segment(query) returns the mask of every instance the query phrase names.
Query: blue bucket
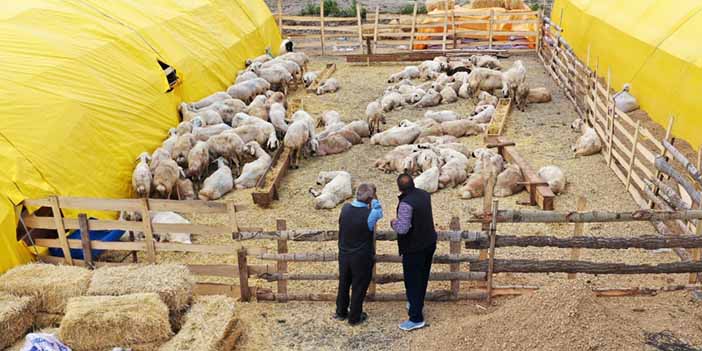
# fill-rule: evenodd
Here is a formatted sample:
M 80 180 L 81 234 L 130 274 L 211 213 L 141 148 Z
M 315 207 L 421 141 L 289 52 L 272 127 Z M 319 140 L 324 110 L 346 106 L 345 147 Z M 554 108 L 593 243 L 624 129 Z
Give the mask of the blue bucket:
M 125 231 L 121 230 L 103 230 L 99 231 L 89 231 L 89 236 L 91 241 L 116 242 L 124 235 Z M 70 249 L 72 259 L 84 260 L 84 254 L 83 249 Z M 64 257 L 63 250 L 59 248 L 50 248 L 49 253 L 51 256 Z M 76 230 L 68 236 L 68 239 L 72 239 L 81 240 L 81 230 Z M 93 249 L 92 252 L 93 260 L 96 260 L 97 258 L 104 250 L 97 250 Z

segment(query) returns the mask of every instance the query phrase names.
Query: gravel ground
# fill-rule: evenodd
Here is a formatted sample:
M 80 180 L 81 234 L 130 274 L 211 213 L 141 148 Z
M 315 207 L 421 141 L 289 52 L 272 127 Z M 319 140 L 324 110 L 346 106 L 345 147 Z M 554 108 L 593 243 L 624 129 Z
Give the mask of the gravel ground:
M 468 323 L 479 315 L 498 310 L 509 299 L 500 299 L 486 311 L 473 301 L 427 304 L 427 319 L 436 326 L 408 336 L 399 332 L 396 325 L 405 317 L 403 303 L 369 303 L 367 309 L 371 316 L 369 323 L 358 328 L 350 328 L 331 319 L 334 303 L 246 303 L 239 305 L 245 332 L 240 347 L 245 350 L 277 349 L 288 350 L 330 350 L 431 349 L 429 342 L 443 336 L 460 336 L 460 330 L 453 328 L 453 320 Z M 569 147 L 578 137 L 568 126 L 576 116 L 571 105 L 544 70 L 536 56 L 518 56 L 526 63 L 530 86 L 545 86 L 554 94 L 552 103 L 530 105 L 525 112 L 513 111 L 507 121 L 505 135 L 517 143 L 517 150 L 537 169 L 550 163 L 563 167 L 570 181 L 565 193 L 556 197 L 556 210 L 574 209 L 577 196 L 585 196 L 591 209 L 626 211 L 638 208 L 599 155 L 575 159 Z M 240 226 L 274 229 L 276 219 L 287 219 L 289 229 L 335 228 L 339 210 L 314 210 L 308 189 L 314 186 L 319 171 L 346 170 L 352 174 L 356 183 L 370 181 L 376 184 L 387 215 L 379 224 L 379 229 L 388 229 L 392 210 L 396 205 L 395 175 L 383 173 L 373 168 L 373 162 L 392 148 L 370 145 L 366 141 L 346 153 L 302 161 L 300 169 L 291 171 L 281 184 L 280 197 L 269 210 L 251 206 L 238 216 Z M 321 69 L 327 62 L 335 62 L 338 68 L 334 76 L 342 83 L 339 93 L 319 96 L 296 92 L 291 97 L 303 97 L 305 109 L 315 116 L 333 108 L 347 121 L 363 118 L 366 104 L 382 94 L 387 76 L 401 69 L 403 64 L 363 65 L 349 65 L 337 58 L 314 58 L 310 65 L 311 70 Z M 467 217 L 470 211 L 481 207 L 482 199 L 462 200 L 457 189 L 442 189 L 432 196 L 437 227 L 447 229 L 451 216 Z M 677 261 L 677 257 L 669 252 L 652 253 L 641 250 L 582 250 L 582 260 L 652 264 Z M 687 283 L 687 275 L 643 276 L 602 276 L 578 275 L 578 281 L 599 287 L 648 286 Z M 586 224 L 585 234 L 601 236 L 634 236 L 654 233 L 655 229 L 648 223 Z M 573 226 L 557 224 L 499 225 L 498 232 L 503 234 L 572 236 Z M 498 274 L 495 282 L 500 285 L 544 285 L 564 283 L 565 274 Z M 497 258 L 550 259 L 568 259 L 570 251 L 557 249 L 506 248 L 497 250 Z M 236 257 L 187 253 L 159 254 L 159 261 L 207 264 L 236 264 Z M 332 282 L 289 282 L 289 292 L 335 293 L 336 285 Z M 333 273 L 337 268 L 335 263 L 290 263 L 289 270 L 294 273 Z M 336 242 L 317 243 L 289 243 L 290 252 L 332 252 L 336 250 Z M 416 120 L 422 117 L 425 110 L 405 109 L 388 114 L 388 127 L 404 119 Z M 500 200 L 500 208 L 526 208 L 515 203 L 526 198 L 526 192 Z M 195 237 L 196 243 L 231 244 L 231 239 L 225 236 Z M 251 191 L 237 191 L 225 196 L 240 203 L 251 204 Z M 195 223 L 226 223 L 227 217 L 199 215 L 191 218 Z M 457 103 L 439 107 L 466 113 L 472 109 L 472 102 L 462 100 Z M 397 254 L 396 242 L 378 242 L 378 253 Z M 275 250 L 275 241 L 245 241 L 246 246 Z M 378 273 L 401 272 L 400 264 L 378 264 Z M 378 292 L 403 292 L 401 283 L 378 286 Z M 608 308 L 630 304 L 631 298 L 606 300 Z M 482 146 L 482 137 L 460 139 L 471 148 Z M 274 288 L 273 284 L 251 278 L 250 283 L 260 287 Z M 448 282 L 430 282 L 430 289 L 448 289 Z M 660 296 L 661 312 L 673 307 L 664 296 Z M 448 253 L 448 243 L 440 243 L 437 252 Z M 434 271 L 447 270 L 448 265 L 434 265 Z M 479 226 L 463 223 L 464 228 L 478 230 Z M 467 291 L 473 284 L 463 283 L 462 290 Z M 424 337 L 424 347 L 416 347 Z M 227 279 L 210 279 L 223 282 Z
M 379 6 L 382 13 L 393 13 L 398 12 L 404 7 L 413 4 L 413 1 L 405 0 L 358 0 L 364 7 L 375 10 L 376 6 Z M 306 5 L 312 3 L 317 4 L 320 2 L 316 0 L 283 0 L 283 13 L 289 15 L 299 15 L 302 10 Z M 274 14 L 277 12 L 277 0 L 264 0 Z M 351 6 L 353 0 L 337 0 L 338 5 L 343 8 Z M 543 4 L 543 0 L 527 0 L 526 4 Z M 457 4 L 465 4 L 471 2 L 467 0 L 458 0 Z M 547 0 L 549 9 L 554 0 Z

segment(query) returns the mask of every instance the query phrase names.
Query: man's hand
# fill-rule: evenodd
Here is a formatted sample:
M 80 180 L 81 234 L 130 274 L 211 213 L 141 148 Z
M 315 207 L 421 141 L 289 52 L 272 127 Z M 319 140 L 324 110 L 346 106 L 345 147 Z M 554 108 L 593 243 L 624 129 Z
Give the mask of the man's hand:
M 374 209 L 382 209 L 382 207 L 380 201 L 376 199 L 373 199 L 371 203 L 371 208 Z
M 396 223 L 397 219 L 392 219 L 391 222 L 391 226 L 394 227 Z

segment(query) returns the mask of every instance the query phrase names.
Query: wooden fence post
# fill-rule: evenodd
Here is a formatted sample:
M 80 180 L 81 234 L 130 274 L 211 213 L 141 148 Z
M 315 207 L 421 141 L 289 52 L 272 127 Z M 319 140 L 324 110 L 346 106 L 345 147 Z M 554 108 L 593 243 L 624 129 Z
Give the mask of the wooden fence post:
M 283 15 L 282 4 L 282 0 L 278 0 L 277 2 L 278 18 L 278 24 L 281 36 L 283 35 Z
M 239 273 L 241 301 L 250 301 L 251 293 L 249 286 L 248 279 L 249 271 L 247 263 L 247 254 L 246 249 L 247 248 L 243 247 L 237 250 L 237 257 Z
M 580 195 L 577 200 L 576 206 L 576 210 L 579 212 L 585 211 L 587 204 L 586 198 Z M 575 223 L 574 226 L 573 236 L 581 236 L 583 233 L 584 223 Z M 575 261 L 579 260 L 580 256 L 580 248 L 572 248 L 570 258 Z M 576 279 L 576 273 L 568 273 L 568 279 Z
M 671 139 L 672 128 L 674 121 L 674 116 L 670 115 L 669 120 L 663 140 L 667 141 L 670 140 L 672 146 L 674 140 Z M 662 144 L 661 146 L 660 153 L 662 157 L 667 158 L 667 150 Z M 659 180 L 663 180 L 663 175 L 661 171 L 657 169 L 655 173 L 655 178 Z M 659 191 L 659 186 L 654 186 L 653 190 L 653 194 L 658 195 Z M 655 204 L 652 200 L 649 200 L 649 208 L 653 209 Z
M 692 251 L 692 261 L 700 261 L 702 254 L 702 250 L 698 248 Z M 702 220 L 697 220 L 695 226 L 695 235 L 702 235 Z M 697 168 L 702 170 L 702 145 L 698 151 Z M 692 285 L 698 282 L 697 274 L 691 272 L 690 276 L 689 281 Z M 698 203 L 698 209 L 702 209 L 702 203 Z
M 450 245 L 450 255 L 459 255 L 461 252 L 461 242 L 460 238 L 451 238 Z M 451 293 L 454 298 L 458 298 L 460 290 L 460 280 L 451 280 Z M 450 223 L 450 230 L 455 231 L 461 231 L 460 218 L 457 216 L 453 216 Z M 460 263 L 451 263 L 450 266 L 450 272 L 460 272 Z
M 62 214 L 60 209 L 59 200 L 57 196 L 51 196 L 49 198 L 51 205 L 52 211 L 57 232 L 59 241 L 64 255 L 64 259 L 65 263 L 69 265 L 73 265 L 73 260 L 71 254 L 70 249 L 67 238 L 67 232 L 65 228 Z
M 322 56 L 326 55 L 325 54 L 325 29 L 324 16 L 325 18 L 324 11 L 324 0 L 320 0 L 320 34 L 321 46 Z
M 489 44 L 488 49 L 492 51 L 493 45 L 493 30 L 495 18 L 495 14 L 494 10 L 490 10 L 489 26 L 488 31 L 488 38 Z
M 364 46 L 363 39 L 363 29 L 361 13 L 361 5 L 357 2 L 356 7 L 357 22 L 359 41 L 359 48 L 361 52 L 362 54 L 363 52 L 363 44 Z
M 452 26 L 453 46 L 453 50 L 458 49 L 457 40 L 456 28 L 455 11 L 454 9 L 451 9 L 451 20 Z
M 443 32 L 442 47 L 442 51 L 446 51 L 446 44 L 448 32 L 448 0 L 444 0 L 444 21 Z
M 607 87 L 606 93 L 607 101 L 607 116 L 608 128 L 607 132 L 609 133 L 608 138 L 608 158 L 607 156 L 608 165 L 610 168 L 612 167 L 613 151 L 614 146 L 613 142 L 614 132 L 614 111 L 616 106 L 614 102 L 614 99 L 610 91 L 611 87 L 611 67 L 608 68 Z
M 236 205 L 234 201 L 230 201 L 226 203 L 227 209 L 229 215 L 230 229 L 232 232 L 232 234 L 238 233 L 239 231 L 237 216 L 236 209 Z M 237 237 L 233 235 L 232 237 Z
M 278 301 L 282 302 L 286 302 L 288 294 L 287 285 L 287 280 L 281 280 L 277 282 Z M 284 254 L 288 253 L 288 244 L 287 240 L 277 240 L 277 254 Z M 282 274 L 287 273 L 288 265 L 287 261 L 282 260 L 277 262 L 277 272 Z M 287 230 L 287 225 L 286 220 L 280 219 L 276 221 L 276 226 L 278 231 L 283 231 Z
M 155 243 L 153 233 L 153 229 L 150 215 L 149 208 L 148 198 L 142 198 L 142 218 L 144 229 L 146 250 L 147 252 L 147 258 L 148 262 L 152 264 L 156 263 L 156 256 Z
M 492 173 L 486 182 L 483 201 L 483 213 L 487 215 L 492 213 L 491 207 L 496 179 L 496 175 Z M 490 228 L 490 222 L 483 221 L 481 228 L 482 232 L 489 236 Z M 479 251 L 479 260 L 484 260 L 488 258 L 488 254 L 489 250 L 483 249 Z M 477 285 L 479 287 L 484 287 L 486 283 L 482 282 L 478 282 Z
M 377 6 L 376 9 L 375 13 L 374 28 L 374 33 L 373 37 L 374 43 L 373 51 L 376 52 L 377 50 L 378 41 L 379 21 L 379 6 Z
M 497 218 L 499 207 L 499 200 L 492 200 L 492 212 L 490 228 L 489 233 L 490 237 L 489 260 L 488 264 L 487 285 L 487 292 L 488 304 L 491 304 L 492 300 L 493 280 L 494 263 L 495 255 L 495 247 L 497 224 Z
M 626 190 L 629 191 L 632 176 L 633 168 L 636 158 L 638 142 L 639 142 L 640 128 L 640 120 L 637 120 L 636 127 L 634 135 L 634 140 L 632 144 L 630 161 L 627 169 Z
M 412 25 L 410 39 L 409 47 L 409 51 L 414 51 L 414 44 L 416 29 L 417 12 L 418 8 L 418 1 L 415 1 L 413 10 Z
M 81 242 L 83 250 L 84 262 L 85 267 L 91 269 L 95 268 L 93 261 L 92 250 L 90 238 L 89 224 L 88 219 L 86 214 L 82 213 L 78 215 L 78 220 L 80 228 L 81 236 Z

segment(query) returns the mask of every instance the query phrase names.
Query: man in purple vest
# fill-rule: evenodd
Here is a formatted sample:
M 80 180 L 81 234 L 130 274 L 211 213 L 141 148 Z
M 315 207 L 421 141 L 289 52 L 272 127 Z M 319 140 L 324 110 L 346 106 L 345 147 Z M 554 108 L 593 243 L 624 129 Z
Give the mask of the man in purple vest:
M 434 253 L 436 249 L 437 235 L 434 226 L 430 193 L 415 187 L 412 177 L 407 174 L 401 174 L 397 179 L 398 188 L 401 192 L 397 209 L 397 218 L 391 221 L 391 226 L 398 234 L 399 253 L 402 257 L 404 280 L 408 305 L 408 311 L 409 319 L 399 325 L 400 329 L 407 331 L 423 328 L 425 324 L 423 313 L 424 302 Z
M 339 222 L 339 284 L 337 296 L 335 319 L 340 320 L 348 319 L 350 325 L 357 325 L 365 321 L 368 317 L 362 306 L 367 290 L 372 278 L 375 251 L 373 239 L 376 224 L 383 216 L 382 206 L 376 197 L 376 187 L 371 184 L 363 183 L 358 186 L 355 199 L 352 203 L 344 205 L 341 211 Z M 349 300 L 349 290 L 351 290 L 351 297 Z

